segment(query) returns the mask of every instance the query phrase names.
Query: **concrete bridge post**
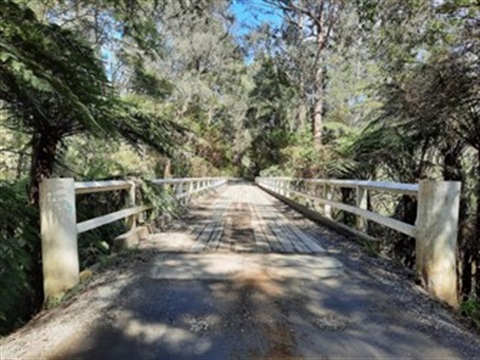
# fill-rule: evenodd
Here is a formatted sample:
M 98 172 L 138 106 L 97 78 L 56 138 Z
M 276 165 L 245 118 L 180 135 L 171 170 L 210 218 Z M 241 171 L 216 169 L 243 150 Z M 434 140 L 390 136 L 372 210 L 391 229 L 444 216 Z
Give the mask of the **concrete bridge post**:
M 60 297 L 79 282 L 79 262 L 77 242 L 76 210 L 75 201 L 75 187 L 73 178 L 57 178 L 55 179 L 44 179 L 40 185 L 40 210 L 41 232 L 42 256 L 44 280 L 44 292 L 46 301 Z
M 367 209 L 368 203 L 368 190 L 361 186 L 356 185 L 356 206 L 361 209 L 365 210 L 369 210 Z M 358 230 L 363 232 L 367 232 L 368 228 L 367 229 L 368 224 L 366 219 L 361 216 L 357 216 L 356 219 L 356 226 Z
M 285 196 L 286 188 L 286 180 L 282 180 L 284 179 L 280 180 L 279 181 L 279 191 L 280 195 Z
M 179 198 L 179 197 L 183 192 L 183 182 L 178 182 L 175 189 L 175 195 L 180 203 L 182 203 L 182 199 Z
M 192 196 L 193 192 L 195 188 L 194 187 L 194 182 L 190 181 L 188 185 L 188 193 L 189 193 L 187 197 L 187 200 L 189 203 Z
M 332 189 L 330 185 L 326 184 L 324 184 L 324 199 L 328 200 L 332 200 Z M 326 217 L 330 219 L 332 218 L 332 209 L 331 205 L 327 204 L 324 204 L 323 208 L 325 217 Z
M 416 267 L 424 286 L 430 293 L 454 307 L 458 307 L 456 260 L 456 252 L 461 182 L 441 182 L 421 181 L 419 185 L 417 218 L 415 223 L 416 243 Z
M 126 199 L 126 208 L 134 207 L 136 202 L 136 185 L 134 181 L 129 181 L 130 185 Z M 137 224 L 138 215 L 133 215 L 127 218 L 126 219 L 126 225 L 129 230 L 131 230 L 135 228 Z
M 291 187 L 292 179 L 291 181 L 290 179 L 286 181 L 286 189 L 285 196 L 288 198 L 292 197 L 291 196 Z

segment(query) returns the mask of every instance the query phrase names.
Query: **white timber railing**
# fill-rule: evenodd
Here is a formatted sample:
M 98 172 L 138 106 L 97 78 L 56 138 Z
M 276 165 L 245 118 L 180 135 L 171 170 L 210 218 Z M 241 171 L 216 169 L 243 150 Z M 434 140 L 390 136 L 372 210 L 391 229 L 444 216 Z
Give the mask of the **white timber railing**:
M 356 234 L 367 231 L 367 220 L 373 221 L 389 228 L 407 235 L 415 239 L 416 268 L 423 285 L 431 294 L 453 306 L 458 306 L 456 262 L 456 250 L 461 184 L 460 182 L 446 182 L 422 181 L 417 184 L 394 183 L 386 182 L 354 180 L 320 179 L 308 179 L 277 177 L 257 177 L 256 182 L 259 186 L 288 203 L 298 203 L 299 198 L 307 199 L 321 206 L 322 213 L 319 218 L 326 218 L 328 223 L 334 222 L 332 215 L 332 209 L 336 209 L 356 215 Z M 373 212 L 368 209 L 369 192 L 385 192 L 411 196 L 417 198 L 417 218 L 413 225 Z M 356 206 L 333 200 L 334 189 L 345 189 L 352 189 L 355 193 Z M 316 187 L 316 194 L 311 194 L 298 190 L 312 185 Z
M 178 200 L 187 199 L 197 194 L 210 189 L 218 187 L 226 183 L 230 179 L 224 178 L 178 178 L 176 179 L 160 179 L 152 180 L 151 182 L 157 185 L 165 187 L 170 186 L 174 190 L 175 196 Z
M 131 232 L 136 228 L 139 215 L 151 208 L 143 204 L 137 204 L 136 198 L 137 182 L 130 180 L 93 181 L 83 182 L 75 182 L 73 178 L 53 178 L 44 180 L 40 185 L 40 208 L 42 255 L 45 299 L 60 297 L 79 282 L 78 234 L 91 230 L 125 218 L 127 226 Z M 111 191 L 126 191 L 126 208 L 94 218 L 77 223 L 76 208 L 76 195 Z M 158 179 L 149 181 L 164 188 L 170 188 L 176 199 L 180 202 L 187 202 L 191 197 L 216 188 L 226 183 L 228 178 L 192 178 Z

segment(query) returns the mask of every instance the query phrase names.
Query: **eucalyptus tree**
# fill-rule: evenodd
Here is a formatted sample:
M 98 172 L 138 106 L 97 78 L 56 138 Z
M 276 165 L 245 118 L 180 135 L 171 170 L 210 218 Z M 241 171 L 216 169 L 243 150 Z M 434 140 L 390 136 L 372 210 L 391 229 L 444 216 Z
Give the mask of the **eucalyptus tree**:
M 312 132 L 314 145 L 317 149 L 321 147 L 322 143 L 323 122 L 324 108 L 325 69 L 324 58 L 325 50 L 329 45 L 334 34 L 336 26 L 343 12 L 345 5 L 344 0 L 320 0 L 316 1 L 302 0 L 265 0 L 265 2 L 282 10 L 285 24 L 289 30 L 296 33 L 295 39 L 299 44 L 299 48 L 303 42 L 311 42 L 314 46 L 313 88 L 312 91 L 313 97 Z
M 277 167 L 285 162 L 282 152 L 293 143 L 295 131 L 291 126 L 292 105 L 297 101 L 297 90 L 290 82 L 286 72 L 277 62 L 275 58 L 259 58 L 258 63 L 258 69 L 253 76 L 254 86 L 250 93 L 250 106 L 246 116 L 247 125 L 253 138 L 250 155 L 253 164 L 252 169 L 253 175 L 258 176 L 262 170 L 266 170 L 271 167 Z
M 232 32 L 235 20 L 229 9 L 229 2 L 201 2 L 190 8 L 182 8 L 182 4 L 176 1 L 166 2 L 165 10 L 158 22 L 159 32 L 164 41 L 163 55 L 156 58 L 145 61 L 145 69 L 173 85 L 172 90 L 163 106 L 168 107 L 176 121 L 191 129 L 186 151 L 177 158 L 187 158 L 187 152 L 198 160 L 202 159 L 217 169 L 238 166 L 248 145 L 249 137 L 243 125 L 243 120 L 247 107 L 247 89 L 250 83 L 244 60 L 244 54 Z M 183 16 L 176 16 L 180 11 Z

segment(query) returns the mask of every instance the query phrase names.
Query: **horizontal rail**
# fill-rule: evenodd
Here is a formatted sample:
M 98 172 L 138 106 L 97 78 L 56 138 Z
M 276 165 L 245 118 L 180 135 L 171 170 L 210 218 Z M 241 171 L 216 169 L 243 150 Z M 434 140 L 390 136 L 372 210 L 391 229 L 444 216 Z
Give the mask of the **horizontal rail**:
M 227 182 L 227 178 L 212 177 L 206 178 L 185 178 L 159 179 L 151 180 L 152 183 L 158 185 L 174 185 L 176 189 L 175 198 L 180 200 L 198 193 L 221 185 Z M 74 187 L 75 195 L 102 192 L 122 190 L 129 190 L 128 198 L 131 206 L 135 204 L 135 182 L 126 180 L 111 180 L 107 181 L 74 182 Z M 77 233 L 82 233 L 99 227 L 121 219 L 131 217 L 149 209 L 150 207 L 142 206 L 128 208 L 87 220 L 77 224 Z M 190 184 L 192 183 L 198 183 L 201 187 L 195 187 L 184 192 L 183 189 L 183 184 Z
M 175 189 L 176 193 L 175 198 L 179 200 L 183 199 L 196 194 L 203 191 L 215 188 L 224 184 L 229 180 L 226 178 L 221 178 L 218 177 L 214 178 L 194 178 L 172 179 L 157 179 L 150 181 L 157 185 L 179 185 Z M 197 183 L 200 187 L 189 187 L 188 191 L 183 191 L 183 184 L 190 184 L 189 186 L 194 184 Z
M 78 223 L 77 226 L 77 233 L 82 233 L 96 228 L 105 225 L 140 213 L 145 211 L 150 208 L 146 206 L 139 206 L 136 207 L 125 209 L 108 214 Z
M 279 177 L 277 178 L 257 178 L 261 181 L 262 180 L 270 182 L 277 181 L 291 181 L 297 183 L 310 183 L 328 185 L 343 188 L 355 188 L 358 186 L 371 190 L 384 191 L 404 194 L 414 196 L 418 196 L 419 184 L 401 183 L 396 183 L 362 180 L 352 180 L 330 179 L 313 179 L 297 178 Z
M 208 181 L 225 179 L 227 178 L 217 177 L 214 177 L 210 178 L 184 178 L 164 179 L 157 179 L 151 180 L 151 182 L 158 185 L 167 184 L 187 183 L 192 182 Z
M 326 217 L 332 219 L 330 207 L 357 215 L 358 218 L 357 227 L 366 232 L 367 226 L 363 219 L 367 219 L 375 222 L 402 233 L 415 238 L 416 234 L 415 226 L 371 211 L 367 210 L 367 197 L 366 192 L 362 200 L 361 190 L 383 191 L 417 196 L 419 188 L 418 184 L 391 183 L 359 180 L 316 179 L 310 179 L 279 177 L 271 178 L 257 178 L 256 182 L 260 185 L 280 195 L 287 196 L 295 195 L 315 201 L 323 205 Z M 332 193 L 329 187 L 350 188 L 356 190 L 357 206 L 348 205 L 331 199 Z M 326 185 L 324 189 L 324 197 L 316 196 L 312 195 L 293 189 L 291 185 L 298 185 L 303 183 L 308 183 Z
M 325 199 L 300 192 L 294 190 L 290 190 L 290 192 L 303 197 L 308 198 L 315 201 L 332 206 L 332 207 L 358 215 L 388 227 L 412 237 L 415 237 L 415 227 L 412 225 L 366 210 L 353 206 L 330 200 Z
M 79 182 L 75 182 L 74 186 L 76 195 L 81 194 L 85 194 L 97 192 L 102 192 L 119 190 L 128 189 L 132 186 L 131 182 L 123 180 L 110 180 L 108 181 L 99 181 Z

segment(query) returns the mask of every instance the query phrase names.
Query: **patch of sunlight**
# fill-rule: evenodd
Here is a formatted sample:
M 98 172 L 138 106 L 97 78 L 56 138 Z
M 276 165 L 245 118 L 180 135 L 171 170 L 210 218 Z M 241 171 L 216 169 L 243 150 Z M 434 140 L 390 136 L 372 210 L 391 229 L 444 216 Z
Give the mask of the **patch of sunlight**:
M 188 330 L 163 323 L 154 323 L 134 318 L 130 312 L 122 311 L 119 315 L 119 319 L 117 326 L 122 330 L 125 335 L 149 344 L 154 344 L 163 346 L 173 353 L 183 354 L 195 354 L 200 355 L 206 352 L 211 348 L 212 344 L 211 340 L 207 338 L 197 336 L 192 329 Z

